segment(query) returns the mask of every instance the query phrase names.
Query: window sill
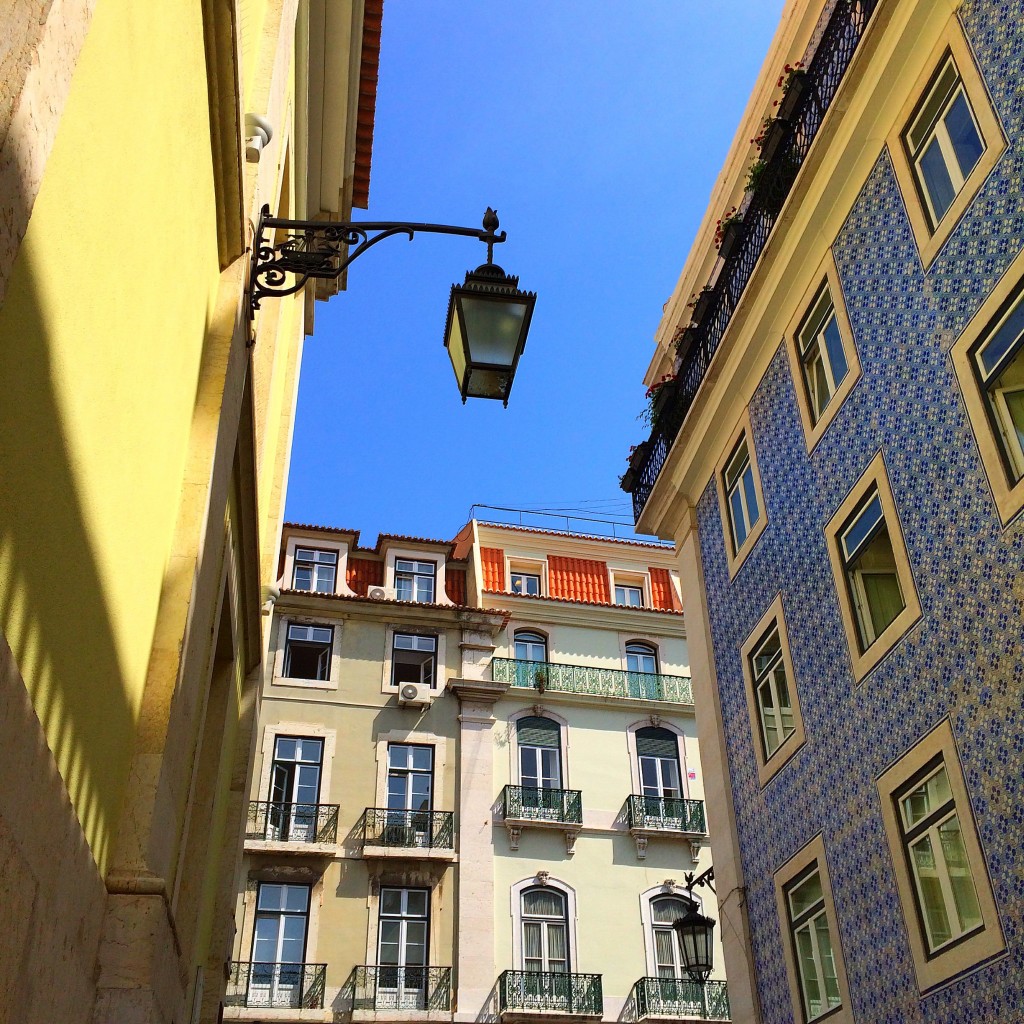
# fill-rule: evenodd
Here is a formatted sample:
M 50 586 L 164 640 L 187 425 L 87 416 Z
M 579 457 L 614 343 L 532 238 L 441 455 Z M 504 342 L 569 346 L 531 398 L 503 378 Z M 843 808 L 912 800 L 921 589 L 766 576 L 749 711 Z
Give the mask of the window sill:
M 331 690 L 337 690 L 339 685 L 335 682 L 330 680 L 316 680 L 301 678 L 278 676 L 274 676 L 272 680 L 272 686 L 284 686 L 302 689 Z

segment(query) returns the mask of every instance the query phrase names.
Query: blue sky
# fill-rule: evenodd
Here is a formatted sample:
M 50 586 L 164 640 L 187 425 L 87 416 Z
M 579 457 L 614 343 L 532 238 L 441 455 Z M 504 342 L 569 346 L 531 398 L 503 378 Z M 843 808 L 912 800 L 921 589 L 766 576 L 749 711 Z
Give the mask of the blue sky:
M 475 400 L 462 405 L 442 339 L 450 286 L 486 258 L 485 246 L 472 239 L 424 235 L 386 240 L 351 266 L 347 291 L 317 306 L 315 334 L 305 342 L 286 513 L 290 520 L 362 529 L 364 544 L 381 532 L 451 538 L 474 503 L 527 508 L 569 508 L 628 517 L 629 499 L 617 486 L 629 446 L 645 437 L 643 380 L 663 304 L 671 294 L 781 13 L 782 0 L 521 0 L 514 4 L 457 3 L 452 0 L 389 0 L 385 3 L 369 209 L 353 218 L 478 225 L 488 204 L 496 208 L 509 241 L 495 249 L 495 260 L 539 298 L 507 410 L 498 402 Z

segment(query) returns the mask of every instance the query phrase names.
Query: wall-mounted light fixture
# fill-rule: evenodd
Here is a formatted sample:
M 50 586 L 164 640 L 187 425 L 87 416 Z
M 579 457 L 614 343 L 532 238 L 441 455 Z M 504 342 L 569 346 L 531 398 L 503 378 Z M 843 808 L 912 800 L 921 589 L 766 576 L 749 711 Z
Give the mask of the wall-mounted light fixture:
M 263 206 L 253 248 L 249 286 L 250 316 L 254 315 L 264 298 L 285 296 L 301 290 L 309 279 L 337 279 L 356 258 L 384 238 L 405 234 L 411 240 L 417 232 L 474 237 L 487 244 L 487 262 L 466 274 L 463 285 L 452 285 L 444 341 L 451 360 L 463 402 L 469 397 L 500 399 L 506 406 L 517 366 L 525 344 L 537 294 L 518 290 L 518 276 L 508 275 L 493 262 L 493 245 L 506 241 L 506 232 L 497 233 L 499 222 L 495 211 L 488 207 L 480 229 L 448 225 L 405 222 L 341 222 L 297 221 L 271 217 L 269 207 Z

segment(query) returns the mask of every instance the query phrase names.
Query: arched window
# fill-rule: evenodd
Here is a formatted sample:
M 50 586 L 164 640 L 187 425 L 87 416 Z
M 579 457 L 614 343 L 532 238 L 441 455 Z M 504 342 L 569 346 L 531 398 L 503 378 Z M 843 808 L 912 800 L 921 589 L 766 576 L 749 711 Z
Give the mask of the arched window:
M 520 785 L 528 789 L 561 789 L 560 731 L 558 723 L 549 718 L 528 716 L 518 719 L 516 724 L 519 753 Z
M 644 797 L 677 799 L 682 797 L 681 777 L 677 735 L 664 728 L 646 727 L 636 730 L 635 738 L 642 793 Z
M 520 661 L 547 662 L 547 641 L 543 635 L 533 631 L 523 630 L 517 630 L 514 635 L 515 658 Z
M 522 944 L 523 970 L 530 972 L 557 973 L 566 973 L 570 971 L 567 910 L 565 896 L 557 890 L 549 887 L 536 887 L 523 891 L 521 898 Z
M 631 641 L 626 644 L 627 671 L 634 673 L 646 673 L 653 674 L 658 672 L 657 649 L 651 644 L 640 641 Z
M 674 922 L 685 915 L 688 903 L 681 896 L 665 895 L 651 899 L 651 945 L 654 955 L 654 964 L 657 977 L 667 979 L 683 979 L 687 977 L 682 966 L 678 941 L 673 926 Z

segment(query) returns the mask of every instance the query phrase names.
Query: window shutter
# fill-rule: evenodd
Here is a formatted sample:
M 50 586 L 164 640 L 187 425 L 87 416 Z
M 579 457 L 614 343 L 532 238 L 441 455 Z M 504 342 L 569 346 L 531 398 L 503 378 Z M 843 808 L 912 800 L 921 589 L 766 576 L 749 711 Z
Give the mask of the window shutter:
M 678 759 L 678 741 L 676 735 L 667 730 L 659 728 L 645 728 L 636 731 L 636 743 L 638 756 L 645 756 Z
M 559 739 L 559 727 L 557 723 L 549 719 L 537 717 L 528 717 L 517 720 L 517 733 L 519 745 L 523 745 L 558 748 L 560 744 Z

